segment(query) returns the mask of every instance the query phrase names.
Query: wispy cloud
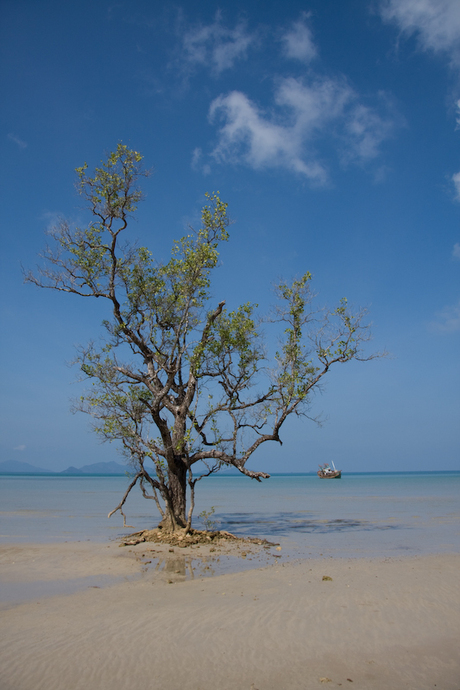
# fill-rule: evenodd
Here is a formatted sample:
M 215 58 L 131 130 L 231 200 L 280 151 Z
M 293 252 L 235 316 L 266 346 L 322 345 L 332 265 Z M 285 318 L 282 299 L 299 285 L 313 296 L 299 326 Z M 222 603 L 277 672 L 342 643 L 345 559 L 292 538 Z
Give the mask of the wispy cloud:
M 203 162 L 203 153 L 201 148 L 198 147 L 194 149 L 192 155 L 192 159 L 191 164 L 192 170 L 201 172 L 205 175 L 209 175 L 211 171 L 210 164 Z
M 22 151 L 24 149 L 28 146 L 27 142 L 24 141 L 11 132 L 7 136 L 8 139 L 16 144 Z
M 442 333 L 451 333 L 460 331 L 460 299 L 459 302 L 452 306 L 446 306 L 441 311 L 436 314 L 436 320 L 430 323 L 430 328 L 431 330 Z
M 63 218 L 63 214 L 57 211 L 45 211 L 40 215 L 40 219 L 46 223 L 46 231 L 49 232 L 53 230 L 59 223 Z
M 452 181 L 454 186 L 455 194 L 455 199 L 460 202 L 460 172 L 453 174 L 452 177 Z
M 225 27 L 222 22 L 220 13 L 217 13 L 215 20 L 212 24 L 195 26 L 184 33 L 182 39 L 182 59 L 190 68 L 200 66 L 210 68 L 211 72 L 217 76 L 225 70 L 232 68 L 236 61 L 247 58 L 248 49 L 256 40 L 256 35 L 248 33 L 244 23 L 239 23 L 232 29 Z
M 283 50 L 285 57 L 302 61 L 308 63 L 316 57 L 317 53 L 317 49 L 314 43 L 311 30 L 307 24 L 308 14 L 302 13 L 300 19 L 292 24 L 290 29 L 285 32 L 281 38 L 283 45 Z
M 376 158 L 380 153 L 380 147 L 384 140 L 390 137 L 396 125 L 402 125 L 402 118 L 397 118 L 393 115 L 387 115 L 383 117 L 374 109 L 357 101 L 344 121 L 344 151 L 342 157 L 345 162 L 365 162 Z M 378 95 L 384 110 L 391 110 L 391 106 L 383 92 Z
M 455 259 L 459 259 L 460 261 L 460 243 L 455 243 L 453 249 L 452 253 L 452 257 Z
M 15 447 L 14 446 L 13 450 L 18 451 L 24 451 L 26 449 L 26 445 L 19 445 Z
M 327 168 L 315 148 L 323 136 L 327 137 L 329 144 L 335 140 L 336 150 L 343 163 L 365 162 L 377 156 L 382 141 L 389 136 L 394 124 L 390 118 L 384 118 L 374 109 L 359 102 L 358 96 L 345 80 L 336 80 L 328 78 L 315 79 L 308 82 L 290 77 L 280 80 L 274 94 L 275 108 L 268 115 L 242 92 L 236 91 L 218 97 L 211 104 L 209 114 L 211 122 L 219 122 L 218 141 L 211 155 L 219 162 L 243 163 L 255 169 L 272 168 L 283 168 L 303 175 L 313 182 L 323 184 L 328 178 Z
M 455 129 L 458 130 L 460 129 L 460 100 L 457 100 L 455 104 L 456 112 L 456 125 Z
M 443 52 L 447 53 L 453 66 L 460 67 L 460 0 L 382 0 L 380 6 L 381 17 L 386 21 L 396 23 L 400 30 L 407 35 L 416 34 L 420 47 L 424 50 L 431 50 L 437 53 Z

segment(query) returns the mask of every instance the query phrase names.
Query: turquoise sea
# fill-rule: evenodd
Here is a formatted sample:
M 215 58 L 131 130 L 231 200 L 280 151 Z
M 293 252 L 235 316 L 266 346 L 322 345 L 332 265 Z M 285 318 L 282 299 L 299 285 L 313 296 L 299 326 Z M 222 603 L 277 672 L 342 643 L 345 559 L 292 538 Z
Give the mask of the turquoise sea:
M 460 472 L 435 473 L 393 473 L 345 474 L 341 480 L 321 480 L 315 475 L 276 475 L 260 484 L 245 477 L 223 475 L 204 479 L 198 483 L 194 526 L 204 526 L 198 517 L 200 512 L 214 510 L 212 517 L 217 527 L 242 536 L 259 536 L 282 545 L 284 554 L 300 557 L 332 556 L 345 557 L 410 555 L 460 551 Z M 124 506 L 130 528 L 123 528 L 122 517 L 118 513 L 108 520 L 107 515 L 119 502 L 129 481 L 128 477 L 116 476 L 65 477 L 61 476 L 5 476 L 0 476 L 0 540 L 4 543 L 79 541 L 87 540 L 101 542 L 138 530 L 155 526 L 159 520 L 154 503 L 144 499 L 135 489 Z

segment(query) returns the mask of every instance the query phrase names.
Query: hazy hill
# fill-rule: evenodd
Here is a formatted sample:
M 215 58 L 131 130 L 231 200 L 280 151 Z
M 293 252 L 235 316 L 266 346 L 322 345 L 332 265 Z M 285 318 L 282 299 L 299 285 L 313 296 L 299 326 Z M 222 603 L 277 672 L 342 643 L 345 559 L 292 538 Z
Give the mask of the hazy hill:
M 72 475 L 84 475 L 91 474 L 89 475 L 97 474 L 124 475 L 128 471 L 126 467 L 113 461 L 108 462 L 101 462 L 88 465 L 78 468 L 71 466 L 59 474 Z
M 8 460 L 0 463 L 0 474 L 15 473 L 38 474 L 50 474 L 50 471 L 39 467 L 34 466 L 28 463 L 14 460 Z
M 127 467 L 113 461 L 109 462 L 102 462 L 91 464 L 78 468 L 72 466 L 61 472 L 55 472 L 31 465 L 25 462 L 12 460 L 0 462 L 0 474 L 31 474 L 36 475 L 47 474 L 76 475 L 74 476 L 87 475 L 125 475 Z

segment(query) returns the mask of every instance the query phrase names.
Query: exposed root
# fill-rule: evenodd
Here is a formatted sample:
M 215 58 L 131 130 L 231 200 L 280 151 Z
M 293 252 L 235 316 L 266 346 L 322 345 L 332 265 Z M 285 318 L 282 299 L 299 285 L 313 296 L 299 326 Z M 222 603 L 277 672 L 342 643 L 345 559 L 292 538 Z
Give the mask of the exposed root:
M 262 545 L 269 546 L 277 545 L 261 538 L 245 538 L 236 536 L 229 532 L 223 530 L 219 531 L 209 531 L 191 530 L 186 534 L 179 532 L 165 532 L 159 529 L 145 530 L 134 533 L 122 539 L 120 546 L 130 546 L 145 542 L 151 542 L 165 544 L 184 548 L 191 545 L 200 544 L 218 544 L 231 542 Z

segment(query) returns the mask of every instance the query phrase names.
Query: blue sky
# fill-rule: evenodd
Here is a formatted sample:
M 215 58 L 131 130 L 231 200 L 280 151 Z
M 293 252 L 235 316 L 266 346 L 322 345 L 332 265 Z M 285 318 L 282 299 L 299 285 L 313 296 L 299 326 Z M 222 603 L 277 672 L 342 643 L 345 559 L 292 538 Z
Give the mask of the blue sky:
M 373 324 L 373 350 L 389 350 L 391 358 L 336 368 L 313 406 L 326 419 L 321 429 L 306 420 L 291 420 L 283 432 L 284 446 L 266 446 L 252 459 L 251 467 L 269 471 L 314 471 L 318 463 L 333 460 L 346 471 L 451 470 L 460 468 L 459 380 L 460 288 L 460 5 L 458 0 L 346 0 L 212 2 L 100 1 L 5 0 L 1 1 L 1 169 L 2 391 L 0 460 L 16 459 L 54 470 L 101 461 L 120 460 L 114 445 L 103 445 L 91 434 L 88 417 L 70 414 L 70 399 L 79 395 L 78 371 L 69 367 L 76 346 L 98 336 L 104 315 L 102 305 L 22 284 L 21 265 L 33 268 L 46 241 L 45 231 L 60 214 L 76 222 L 85 216 L 74 188 L 74 169 L 86 161 L 92 169 L 120 141 L 140 151 L 153 174 L 145 184 L 146 198 L 130 231 L 160 259 L 167 259 L 171 243 L 197 221 L 205 192 L 219 190 L 233 220 L 230 243 L 223 248 L 214 288 L 217 303 L 225 298 L 229 309 L 249 300 L 268 310 L 273 281 L 312 272 L 321 303 L 335 304 L 344 295 L 353 305 L 369 307 Z

